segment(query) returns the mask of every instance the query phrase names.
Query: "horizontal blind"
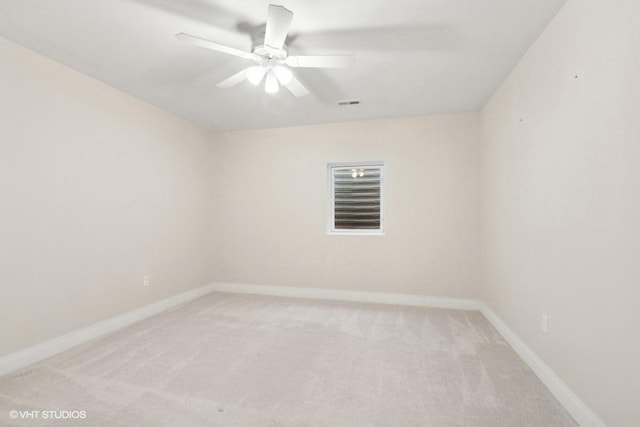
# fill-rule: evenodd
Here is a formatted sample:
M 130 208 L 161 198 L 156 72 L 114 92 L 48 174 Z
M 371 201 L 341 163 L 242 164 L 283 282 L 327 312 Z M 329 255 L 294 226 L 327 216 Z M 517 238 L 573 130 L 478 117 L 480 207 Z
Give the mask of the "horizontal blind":
M 334 230 L 379 230 L 381 226 L 381 195 L 382 175 L 381 166 L 351 166 L 347 167 L 337 167 L 333 169 L 334 225 Z

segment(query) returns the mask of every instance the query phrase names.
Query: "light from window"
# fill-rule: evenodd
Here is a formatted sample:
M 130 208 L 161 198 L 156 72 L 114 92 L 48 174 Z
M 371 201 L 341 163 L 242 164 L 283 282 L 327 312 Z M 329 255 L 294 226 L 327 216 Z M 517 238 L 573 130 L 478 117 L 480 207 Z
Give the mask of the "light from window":
M 366 162 L 364 163 L 333 163 L 328 165 L 330 208 L 329 216 L 330 220 L 328 231 L 333 234 L 382 234 L 383 230 L 382 200 L 383 190 L 383 162 Z

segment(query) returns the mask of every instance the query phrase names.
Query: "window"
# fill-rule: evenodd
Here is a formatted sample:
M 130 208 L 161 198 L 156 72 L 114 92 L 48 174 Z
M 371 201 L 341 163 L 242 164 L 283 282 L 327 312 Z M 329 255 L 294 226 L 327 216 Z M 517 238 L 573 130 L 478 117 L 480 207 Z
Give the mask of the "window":
M 333 234 L 383 234 L 383 211 L 382 207 L 383 185 L 383 162 L 367 162 L 365 163 L 333 163 L 328 165 L 329 191 L 329 216 L 328 233 Z

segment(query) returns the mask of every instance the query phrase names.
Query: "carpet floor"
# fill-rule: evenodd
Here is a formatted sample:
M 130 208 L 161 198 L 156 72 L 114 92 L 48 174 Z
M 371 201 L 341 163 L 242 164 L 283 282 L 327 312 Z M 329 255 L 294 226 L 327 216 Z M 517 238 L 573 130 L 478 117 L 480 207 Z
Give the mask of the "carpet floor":
M 428 426 L 544 427 L 577 426 L 573 420 L 532 372 L 479 312 L 220 293 L 212 293 L 112 334 L 77 347 L 14 374 L 0 378 L 0 425 L 31 426 L 35 425 L 287 427 Z M 86 418 L 54 419 L 69 413 L 49 413 L 47 418 L 10 418 L 10 411 L 84 411 Z

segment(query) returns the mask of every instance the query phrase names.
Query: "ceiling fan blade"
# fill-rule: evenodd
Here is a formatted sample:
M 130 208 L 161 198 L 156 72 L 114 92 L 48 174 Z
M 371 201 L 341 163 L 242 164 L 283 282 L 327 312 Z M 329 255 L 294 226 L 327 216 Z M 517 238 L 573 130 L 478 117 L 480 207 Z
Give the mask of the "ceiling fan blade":
M 288 56 L 286 59 L 286 64 L 292 67 L 313 68 L 345 68 L 354 65 L 356 61 L 354 55 L 338 55 L 334 56 Z
M 294 96 L 299 97 L 305 96 L 309 94 L 309 90 L 294 76 L 292 76 L 288 84 L 284 85 Z
M 287 34 L 293 18 L 293 13 L 284 7 L 276 5 L 269 5 L 267 23 L 266 23 L 264 44 L 276 49 L 279 49 L 283 47 Z
M 252 67 L 244 69 L 239 72 L 220 82 L 216 86 L 223 89 L 230 88 L 244 81 L 247 77 L 247 73 Z
M 183 33 L 178 33 L 180 34 L 176 34 L 176 38 L 181 41 L 185 42 L 192 45 L 216 51 L 240 57 L 251 60 L 254 60 L 256 57 L 253 53 L 240 50 L 235 48 L 220 44 L 198 37 Z

